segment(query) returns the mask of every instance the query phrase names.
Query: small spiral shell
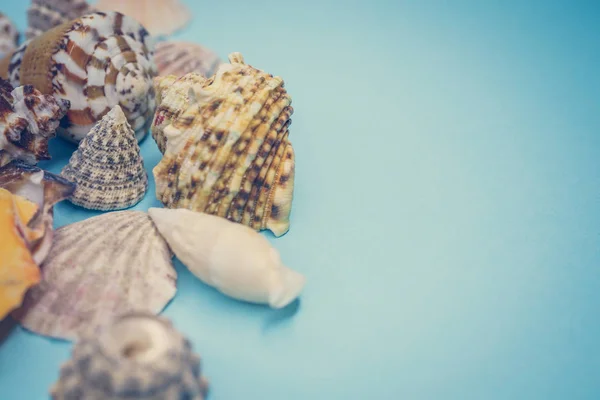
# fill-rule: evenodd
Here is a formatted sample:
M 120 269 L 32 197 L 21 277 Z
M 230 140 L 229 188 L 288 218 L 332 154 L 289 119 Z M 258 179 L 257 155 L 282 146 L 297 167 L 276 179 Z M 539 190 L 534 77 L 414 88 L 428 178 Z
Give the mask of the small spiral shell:
M 153 56 L 154 44 L 145 28 L 133 19 L 117 12 L 95 12 L 60 25 L 24 43 L 13 54 L 6 73 L 13 85 L 31 84 L 45 94 L 52 94 L 72 104 L 57 133 L 68 140 L 77 143 L 83 139 L 97 122 L 115 106 L 120 105 L 139 142 L 145 136 L 151 123 L 155 107 L 154 91 L 152 81 L 157 74 Z

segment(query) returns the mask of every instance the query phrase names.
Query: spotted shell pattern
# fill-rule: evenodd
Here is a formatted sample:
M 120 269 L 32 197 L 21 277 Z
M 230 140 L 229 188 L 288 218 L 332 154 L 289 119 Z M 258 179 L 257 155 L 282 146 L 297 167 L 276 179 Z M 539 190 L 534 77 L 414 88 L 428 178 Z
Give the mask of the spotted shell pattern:
M 145 136 L 150 125 L 155 108 L 152 80 L 156 75 L 156 66 L 153 59 L 154 43 L 145 28 L 133 19 L 117 12 L 95 12 L 60 25 L 24 43 L 13 53 L 6 73 L 13 85 L 32 84 L 43 93 L 52 94 L 72 104 L 57 133 L 71 142 L 79 143 L 102 117 L 117 104 L 122 108 L 139 141 Z
M 158 78 L 156 84 L 161 102 L 153 123 L 153 136 L 165 142 L 164 157 L 154 169 L 157 197 L 167 208 L 185 208 L 223 217 L 259 230 L 269 229 L 278 237 L 288 231 L 293 192 L 294 172 L 294 152 L 288 138 L 292 115 L 291 98 L 285 89 L 283 80 L 246 64 L 239 52 L 229 55 L 230 64 L 223 64 L 212 78 L 204 79 L 198 75 L 191 79 L 186 95 L 172 77 Z M 174 104 L 167 103 L 170 98 L 176 99 Z M 161 128 L 154 134 L 154 126 Z
M 16 27 L 12 21 L 8 17 L 1 13 L 0 14 L 0 59 L 3 59 L 7 55 L 11 53 L 17 46 L 19 38 L 19 33 Z
M 32 0 L 27 12 L 27 18 L 28 26 L 25 35 L 26 39 L 31 39 L 59 25 L 89 13 L 97 11 L 88 4 L 86 0 Z

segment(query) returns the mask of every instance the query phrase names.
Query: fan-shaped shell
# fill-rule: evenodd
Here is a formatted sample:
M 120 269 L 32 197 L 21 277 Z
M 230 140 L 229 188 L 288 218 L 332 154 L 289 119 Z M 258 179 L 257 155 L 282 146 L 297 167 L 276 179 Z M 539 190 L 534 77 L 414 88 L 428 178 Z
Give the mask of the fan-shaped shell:
M 209 77 L 213 75 L 218 67 L 222 62 L 217 54 L 209 49 L 195 43 L 176 41 L 166 41 L 157 43 L 155 54 L 155 60 L 159 76 L 163 76 L 174 75 L 179 77 L 192 72 L 202 75 L 204 77 Z
M 30 39 L 39 35 L 59 25 L 89 13 L 97 11 L 88 4 L 86 0 L 32 0 L 27 12 L 27 17 L 28 27 L 25 34 L 26 39 Z
M 56 97 L 70 101 L 71 106 L 58 131 L 59 135 L 73 142 L 79 142 L 104 115 L 117 104 L 121 107 L 136 134 L 138 141 L 144 137 L 151 122 L 155 107 L 152 79 L 156 74 L 156 67 L 153 60 L 153 43 L 144 27 L 133 19 L 116 12 L 95 12 L 62 24 L 24 43 L 13 53 L 8 70 L 0 72 L 9 77 L 13 85 L 30 84 L 45 94 L 52 94 Z
M 118 211 L 104 214 L 56 229 L 52 248 L 42 267 L 43 277 L 41 283 L 30 290 L 26 297 L 22 308 L 16 317 L 24 327 L 39 334 L 62 339 L 74 339 L 85 334 L 93 334 L 117 315 L 133 311 L 143 311 L 158 314 L 175 295 L 176 270 L 172 267 L 170 250 L 147 214 L 139 211 Z
M 0 13 L 0 60 L 12 52 L 16 47 L 18 43 L 19 37 L 19 33 L 16 27 L 12 21 L 4 14 Z
M 162 36 L 171 34 L 183 27 L 191 20 L 191 14 L 188 8 L 179 0 L 99 0 L 94 7 L 102 11 L 117 11 L 136 20 L 142 25 L 154 36 Z
M 157 198 L 168 208 L 184 208 L 220 216 L 249 226 L 257 230 L 270 229 L 277 237 L 288 231 L 293 193 L 294 173 L 294 152 L 288 138 L 292 112 L 291 99 L 284 87 L 283 80 L 245 64 L 239 52 L 230 55 L 230 64 L 221 65 L 215 75 L 207 80 L 196 74 L 191 80 L 186 76 L 179 80 L 169 77 L 155 79 L 160 104 L 154 119 L 152 130 L 159 146 L 165 149 L 163 158 L 153 171 L 155 177 Z M 188 86 L 185 90 L 181 84 L 184 80 Z
M 55 132 L 61 120 L 69 109 L 70 103 L 65 100 L 61 100 L 49 95 L 43 95 L 31 85 L 22 86 L 15 89 L 6 81 L 0 78 L 0 167 L 13 159 L 20 159 L 30 164 L 34 164 L 41 160 L 47 160 L 51 158 L 48 152 L 48 141 L 55 136 Z
M 59 379 L 50 390 L 52 399 L 97 399 L 116 400 L 123 399 L 204 400 L 208 389 L 208 381 L 202 377 L 201 362 L 199 355 L 194 352 L 190 341 L 174 328 L 169 320 L 144 313 L 131 313 L 119 317 L 102 327 L 98 335 L 79 340 L 74 346 L 71 358 L 61 366 Z
M 138 203 L 144 196 L 148 187 L 148 179 L 139 147 L 133 132 L 119 106 L 115 106 L 92 130 L 80 143 L 78 148 L 72 155 L 68 164 L 63 169 L 60 175 L 77 184 L 77 188 L 69 200 L 73 203 L 89 209 L 102 210 L 117 210 L 130 207 Z

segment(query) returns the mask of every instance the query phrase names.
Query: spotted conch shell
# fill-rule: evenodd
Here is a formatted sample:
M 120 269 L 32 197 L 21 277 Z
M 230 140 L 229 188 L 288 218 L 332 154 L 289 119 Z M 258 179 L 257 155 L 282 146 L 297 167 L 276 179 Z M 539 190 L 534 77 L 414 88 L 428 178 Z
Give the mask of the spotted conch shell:
M 31 85 L 21 86 L 14 89 L 9 82 L 0 78 L 0 167 L 13 159 L 19 159 L 31 164 L 35 164 L 41 160 L 47 160 L 51 158 L 48 149 L 48 141 L 54 136 L 61 119 L 66 113 L 70 105 L 68 101 L 58 99 L 50 95 L 43 95 Z
M 70 359 L 61 366 L 59 380 L 49 389 L 52 400 L 82 399 L 131 400 L 135 399 L 192 400 L 203 400 L 208 392 L 208 381 L 202 375 L 201 360 L 199 355 L 193 351 L 191 342 L 179 332 L 175 328 L 170 320 L 147 313 L 133 312 L 119 316 L 102 327 L 97 335 L 83 338 L 75 343 Z
M 16 27 L 12 21 L 4 14 L 0 13 L 0 60 L 13 51 L 16 47 L 18 43 L 19 37 L 19 33 Z
M 148 187 L 148 178 L 134 133 L 120 107 L 117 105 L 107 114 L 103 118 L 79 144 L 78 148 L 72 155 L 69 162 L 61 172 L 61 176 L 76 183 L 77 187 L 74 193 L 69 199 L 72 203 L 89 209 L 102 210 L 118 210 L 131 207 L 139 202 L 144 196 Z
M 183 209 L 150 208 L 148 212 L 158 229 L 180 261 L 199 279 L 223 293 L 233 298 L 253 303 L 266 304 L 275 309 L 285 307 L 298 297 L 305 284 L 305 277 L 284 265 L 278 252 L 265 237 L 246 226 L 215 216 Z
M 217 68 L 222 62 L 218 55 L 211 50 L 195 43 L 180 41 L 163 41 L 156 44 L 155 59 L 159 76 L 164 76 L 173 75 L 179 77 L 192 72 L 202 75 L 204 77 L 209 77 L 213 75 Z
M 31 39 L 59 25 L 89 13 L 97 11 L 88 4 L 86 0 L 32 0 L 27 12 L 27 17 L 28 27 L 25 33 L 26 39 Z
M 147 213 L 136 211 L 118 211 L 103 214 L 61 227 L 55 231 L 52 247 L 42 266 L 43 280 L 28 292 L 21 308 L 15 317 L 26 328 L 41 335 L 73 341 L 82 335 L 93 334 L 119 314 L 134 311 L 141 311 L 158 314 L 175 295 L 177 274 L 171 262 L 172 254 L 167 244 L 158 232 Z
M 94 6 L 101 11 L 118 11 L 136 20 L 141 24 L 154 36 L 164 36 L 169 35 L 182 28 L 190 21 L 191 17 L 190 10 L 179 0 L 99 0 Z
M 117 104 L 121 107 L 136 134 L 138 141 L 145 137 L 155 109 L 154 92 L 152 81 L 157 72 L 153 59 L 153 42 L 145 28 L 133 19 L 116 12 L 95 12 L 64 23 L 24 43 L 16 49 L 4 71 L 0 68 L 0 76 L 9 77 L 13 86 L 30 84 L 45 94 L 52 94 L 58 98 L 70 101 L 70 108 L 57 131 L 59 135 L 75 143 L 83 139 L 97 122 Z
M 294 185 L 294 152 L 288 138 L 292 115 L 291 98 L 285 89 L 283 80 L 247 65 L 239 53 L 229 55 L 231 64 L 222 64 L 212 78 L 205 79 L 196 73 L 179 79 L 172 76 L 156 79 L 158 106 L 152 128 L 153 136 L 159 145 L 164 147 L 164 157 L 153 171 L 156 182 L 156 196 L 167 208 L 184 208 L 219 216 L 251 227 L 256 230 L 269 229 L 278 237 L 288 232 Z

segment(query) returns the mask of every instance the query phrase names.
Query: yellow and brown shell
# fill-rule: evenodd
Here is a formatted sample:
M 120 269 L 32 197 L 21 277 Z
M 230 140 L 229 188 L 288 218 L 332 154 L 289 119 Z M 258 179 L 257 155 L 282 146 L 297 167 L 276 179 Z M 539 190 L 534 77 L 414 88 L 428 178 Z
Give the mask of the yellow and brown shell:
M 294 184 L 294 153 L 288 137 L 292 113 L 291 98 L 285 89 L 283 80 L 246 64 L 239 52 L 229 55 L 230 64 L 221 64 L 215 75 L 207 79 L 193 73 L 177 78 L 173 76 L 155 78 L 158 108 L 152 126 L 152 134 L 165 156 L 154 169 L 157 198 L 168 208 L 185 208 L 223 217 L 259 230 L 268 229 L 279 237 L 288 231 Z

